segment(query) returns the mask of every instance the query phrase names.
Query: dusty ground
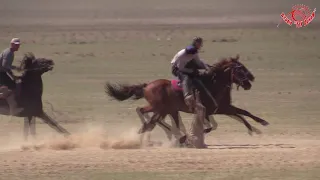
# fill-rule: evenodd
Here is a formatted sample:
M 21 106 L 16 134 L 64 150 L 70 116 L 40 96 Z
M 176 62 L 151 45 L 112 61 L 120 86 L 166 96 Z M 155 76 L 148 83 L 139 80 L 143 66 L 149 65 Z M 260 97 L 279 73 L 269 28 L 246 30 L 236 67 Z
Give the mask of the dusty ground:
M 51 110 L 49 104 L 45 104 L 46 110 L 74 134 L 70 139 L 65 139 L 38 121 L 38 139 L 27 142 L 22 141 L 22 119 L 1 116 L 0 139 L 0 179 L 141 179 L 283 179 L 293 180 L 308 179 L 312 180 L 320 178 L 320 126 L 319 115 L 320 89 L 318 68 L 320 64 L 319 41 L 319 17 L 307 27 L 300 29 L 291 28 L 283 23 L 277 28 L 280 12 L 288 12 L 293 4 L 302 2 L 255 1 L 249 0 L 239 2 L 234 0 L 216 1 L 209 0 L 195 1 L 188 0 L 166 1 L 150 1 L 140 0 L 132 4 L 126 0 L 109 1 L 50 1 L 45 3 L 39 0 L 25 1 L 11 0 L 2 2 L 0 9 L 0 44 L 1 50 L 6 47 L 11 37 L 16 36 L 22 38 L 23 46 L 16 56 L 20 59 L 24 52 L 31 51 L 39 57 L 51 57 L 56 63 L 54 71 L 43 75 L 45 84 L 44 101 L 52 103 L 58 113 Z M 159 78 L 171 78 L 169 62 L 176 51 L 186 45 L 191 38 L 197 34 L 207 39 L 201 56 L 209 63 L 214 63 L 217 58 L 239 54 L 242 62 L 251 69 L 257 79 L 250 91 L 234 91 L 233 96 L 234 104 L 246 109 L 270 122 L 270 126 L 262 127 L 250 121 L 264 133 L 259 136 L 249 136 L 244 126 L 225 116 L 214 116 L 220 127 L 205 138 L 210 149 L 202 150 L 174 148 L 166 139 L 164 134 L 158 127 L 151 135 L 152 139 L 163 144 L 157 144 L 153 147 L 141 147 L 138 137 L 135 133 L 140 124 L 134 108 L 146 102 L 142 101 L 114 102 L 104 94 L 103 86 L 106 81 L 135 83 L 146 82 Z M 314 1 L 303 1 L 311 8 L 318 8 L 320 4 Z M 192 116 L 183 114 L 184 121 L 187 126 Z

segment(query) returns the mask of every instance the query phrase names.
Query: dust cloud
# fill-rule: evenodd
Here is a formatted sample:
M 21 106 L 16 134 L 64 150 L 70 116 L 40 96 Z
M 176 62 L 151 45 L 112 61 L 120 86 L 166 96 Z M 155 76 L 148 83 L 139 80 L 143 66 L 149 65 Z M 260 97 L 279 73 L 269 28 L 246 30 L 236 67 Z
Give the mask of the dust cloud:
M 29 141 L 25 141 L 21 140 L 21 132 L 11 135 L 8 139 L 9 143 L 5 146 L 0 149 L 3 151 L 19 149 L 23 151 L 29 151 L 52 150 L 69 150 L 91 148 L 99 148 L 104 150 L 111 149 L 133 149 L 150 148 L 173 147 L 173 143 L 165 139 L 158 141 L 150 141 L 149 136 L 151 135 L 146 133 L 143 137 L 137 134 L 138 128 L 128 128 L 127 130 L 120 132 L 113 131 L 109 131 L 102 126 L 96 125 L 92 125 L 90 126 L 85 126 L 82 131 L 74 133 L 68 137 L 64 137 L 56 134 L 49 133 L 45 135 L 41 133 L 41 139 L 30 139 Z

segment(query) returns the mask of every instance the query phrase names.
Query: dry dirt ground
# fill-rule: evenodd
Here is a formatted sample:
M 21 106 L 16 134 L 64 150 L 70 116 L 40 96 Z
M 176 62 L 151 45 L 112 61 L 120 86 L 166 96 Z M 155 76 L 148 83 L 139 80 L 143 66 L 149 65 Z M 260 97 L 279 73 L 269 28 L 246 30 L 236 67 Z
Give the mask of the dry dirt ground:
M 54 71 L 43 75 L 45 87 L 44 94 L 45 110 L 74 134 L 67 140 L 37 120 L 38 135 L 36 140 L 24 141 L 22 135 L 22 119 L 1 116 L 0 127 L 0 179 L 78 179 L 131 179 L 135 180 L 152 179 L 156 180 L 169 179 L 252 179 L 311 180 L 320 179 L 320 114 L 319 110 L 320 100 L 319 66 L 320 57 L 319 46 L 320 34 L 318 17 L 307 27 L 300 29 L 289 27 L 283 23 L 277 28 L 281 12 L 288 12 L 293 4 L 301 1 L 280 2 L 275 0 L 264 1 L 260 0 L 227 1 L 205 0 L 148 1 L 144 0 L 128 1 L 94 0 L 89 2 L 84 0 L 51 1 L 29 0 L 31 1 L 2 0 L 0 10 L 0 48 L 5 49 L 11 37 L 20 37 L 23 42 L 21 49 L 16 55 L 17 60 L 21 58 L 24 52 L 33 51 L 37 57 L 45 57 L 54 59 L 56 63 Z M 170 61 L 175 52 L 184 46 L 196 35 L 203 36 L 206 41 L 201 56 L 209 63 L 214 63 L 217 58 L 239 54 L 241 60 L 257 77 L 250 91 L 233 91 L 233 101 L 235 105 L 246 109 L 270 122 L 269 127 L 262 127 L 249 119 L 264 134 L 249 136 L 244 126 L 225 116 L 214 116 L 219 125 L 217 130 L 206 136 L 206 142 L 210 147 L 204 150 L 177 148 L 167 141 L 164 133 L 157 127 L 150 138 L 158 143 L 153 147 L 142 147 L 135 132 L 141 124 L 135 112 L 135 107 L 143 105 L 145 100 L 122 102 L 115 102 L 105 95 L 103 89 L 105 81 L 135 83 L 146 82 L 160 78 L 172 78 L 170 72 Z M 302 1 L 312 9 L 320 7 L 319 1 Z M 184 122 L 188 126 L 192 115 L 182 114 Z M 53 111 L 47 101 L 54 105 Z

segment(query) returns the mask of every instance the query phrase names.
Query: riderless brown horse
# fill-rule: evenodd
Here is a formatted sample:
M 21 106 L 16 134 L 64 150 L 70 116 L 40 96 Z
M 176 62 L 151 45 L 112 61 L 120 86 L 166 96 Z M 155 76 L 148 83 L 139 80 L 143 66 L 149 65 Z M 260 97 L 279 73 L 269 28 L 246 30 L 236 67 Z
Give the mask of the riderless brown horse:
M 259 133 L 257 129 L 252 127 L 241 115 L 247 116 L 259 123 L 265 126 L 269 124 L 268 122 L 254 115 L 247 111 L 234 106 L 231 103 L 231 92 L 233 83 L 237 85 L 238 89 L 240 85 L 245 90 L 251 89 L 251 82 L 253 82 L 255 78 L 251 72 L 239 61 L 239 56 L 234 57 L 224 58 L 212 66 L 205 76 L 195 79 L 195 83 L 196 89 L 199 89 L 201 102 L 205 108 L 206 115 L 206 119 L 209 120 L 211 115 L 216 114 L 224 114 L 236 119 L 244 124 L 248 128 L 249 132 L 253 131 Z M 126 100 L 130 98 L 137 100 L 138 99 L 145 98 L 149 104 L 143 107 L 138 107 L 136 110 L 143 124 L 142 128 L 140 129 L 139 133 L 143 133 L 146 131 L 150 131 L 154 128 L 156 123 L 168 128 L 162 121 L 167 115 L 171 116 L 175 123 L 177 128 L 180 128 L 179 123 L 179 111 L 190 113 L 195 113 L 188 108 L 184 102 L 182 92 L 178 85 L 179 81 L 175 80 L 158 79 L 147 84 L 131 85 L 121 85 L 106 83 L 105 90 L 108 95 L 120 101 Z M 146 122 L 145 120 L 147 116 L 144 115 L 150 112 L 154 113 L 150 120 Z M 181 137 L 180 142 L 184 141 L 185 137 Z M 206 131 L 211 131 L 207 129 Z
M 41 119 L 50 126 L 57 131 L 66 135 L 70 134 L 67 130 L 60 126 L 56 121 L 46 114 L 43 110 L 42 96 L 43 90 L 43 84 L 41 76 L 46 72 L 51 71 L 53 68 L 54 64 L 53 60 L 49 59 L 41 58 L 37 58 L 31 53 L 26 53 L 21 63 L 20 68 L 24 73 L 20 78 L 22 82 L 18 85 L 19 89 L 18 92 L 11 92 L 14 93 L 18 93 L 17 98 L 17 104 L 25 110 L 15 116 L 25 118 L 24 130 L 25 140 L 28 136 L 30 128 L 31 134 L 35 136 L 35 116 Z M 5 115 L 10 115 L 9 107 L 4 97 L 0 97 L 0 114 Z M 6 86 L 2 86 L 0 91 L 2 95 L 7 93 L 12 90 L 8 90 Z

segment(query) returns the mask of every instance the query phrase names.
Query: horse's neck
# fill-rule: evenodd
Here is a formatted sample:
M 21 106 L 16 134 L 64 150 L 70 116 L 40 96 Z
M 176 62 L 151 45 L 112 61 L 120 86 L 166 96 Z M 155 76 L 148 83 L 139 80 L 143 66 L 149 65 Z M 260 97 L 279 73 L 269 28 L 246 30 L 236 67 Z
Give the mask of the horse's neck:
M 26 72 L 22 77 L 22 79 L 26 79 L 27 80 L 31 79 L 38 80 L 42 80 L 41 75 L 40 73 L 36 73 L 29 71 L 31 72 Z
M 217 76 L 215 79 L 211 90 L 212 94 L 218 98 L 223 98 L 231 102 L 231 90 L 232 84 L 230 80 L 229 82 L 229 78 L 223 77 L 221 76 Z
M 22 87 L 23 89 L 21 90 L 30 88 L 37 89 L 42 88 L 42 81 L 41 74 L 34 73 L 30 72 L 27 72 L 27 73 L 23 75 L 21 79 L 22 81 Z

